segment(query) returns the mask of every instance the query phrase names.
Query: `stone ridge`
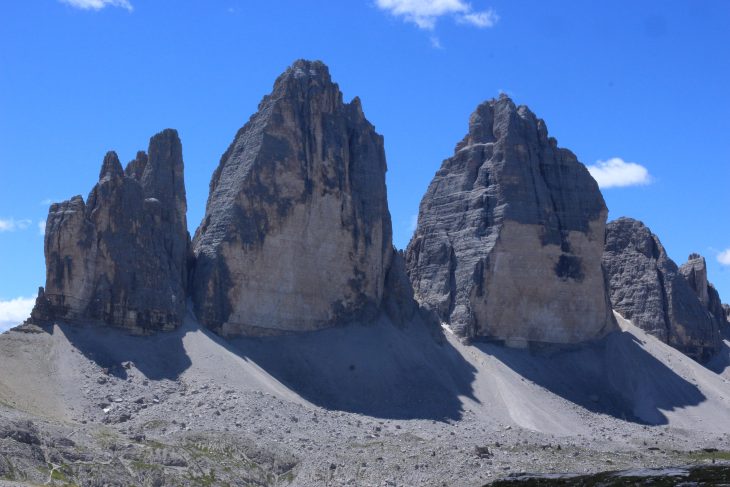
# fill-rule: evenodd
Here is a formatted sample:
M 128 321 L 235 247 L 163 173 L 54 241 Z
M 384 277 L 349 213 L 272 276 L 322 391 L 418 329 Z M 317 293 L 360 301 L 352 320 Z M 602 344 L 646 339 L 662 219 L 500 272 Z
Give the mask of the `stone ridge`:
M 212 177 L 205 215 L 193 241 L 196 264 L 192 280 L 192 294 L 198 319 L 221 334 L 263 334 L 316 329 L 375 314 L 382 304 L 386 276 L 393 256 L 391 223 L 388 209 L 385 182 L 386 164 L 382 138 L 365 118 L 357 98 L 347 105 L 323 62 L 299 60 L 278 77 L 271 93 L 263 98 L 255 115 L 239 130 Z
M 407 269 L 417 298 L 424 306 L 432 310 L 460 336 L 499 339 L 518 345 L 533 342 L 568 344 L 599 338 L 616 327 L 608 301 L 601 264 L 607 210 L 597 184 L 572 152 L 558 147 L 555 138 L 549 137 L 545 123 L 524 106 L 516 106 L 508 96 L 480 104 L 470 118 L 468 134 L 456 147 L 454 156 L 445 160 L 437 172 L 421 202 L 417 229 L 406 251 Z
M 719 349 L 721 341 L 717 322 L 711 316 L 702 300 L 706 293 L 696 292 L 684 276 L 689 273 L 691 264 L 682 273 L 667 254 L 660 241 L 641 221 L 623 217 L 608 223 L 606 231 L 606 244 L 603 260 L 609 283 L 610 296 L 614 309 L 641 328 L 698 361 L 705 361 Z M 706 274 L 697 276 L 706 283 Z
M 47 220 L 44 245 L 46 264 L 46 285 L 41 290 L 30 319 L 37 322 L 67 321 L 106 324 L 125 328 L 135 333 L 147 333 L 158 330 L 172 330 L 181 323 L 185 313 L 187 273 L 190 247 L 186 221 L 186 205 L 181 142 L 175 130 L 168 129 L 150 138 L 149 155 L 140 151 L 124 172 L 115 152 L 108 152 L 103 161 L 98 181 L 85 202 L 81 196 L 51 206 Z

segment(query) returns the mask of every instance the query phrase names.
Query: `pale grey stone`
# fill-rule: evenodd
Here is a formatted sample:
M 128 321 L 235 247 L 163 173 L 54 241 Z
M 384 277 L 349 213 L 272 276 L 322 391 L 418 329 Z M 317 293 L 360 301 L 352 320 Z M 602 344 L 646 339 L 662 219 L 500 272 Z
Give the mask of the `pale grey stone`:
M 338 86 L 331 81 L 328 69 L 322 62 L 297 61 L 276 80 L 272 93 L 263 98 L 258 110 L 238 133 L 213 174 L 205 216 L 195 236 L 193 245 L 196 258 L 192 294 L 198 319 L 223 335 L 264 334 L 318 329 L 356 318 L 372 318 L 378 313 L 383 299 L 386 277 L 393 256 L 390 215 L 388 211 L 385 180 L 386 164 L 382 138 L 365 118 L 358 98 L 344 104 Z
M 569 344 L 600 338 L 616 327 L 607 296 L 601 261 L 607 210 L 597 184 L 571 151 L 557 147 L 556 139 L 549 137 L 545 123 L 524 106 L 517 106 L 506 96 L 480 104 L 471 116 L 468 134 L 456 147 L 454 156 L 444 161 L 421 201 L 417 229 L 406 251 L 407 268 L 418 301 L 433 311 L 460 336 L 496 339 L 518 346 L 533 342 Z

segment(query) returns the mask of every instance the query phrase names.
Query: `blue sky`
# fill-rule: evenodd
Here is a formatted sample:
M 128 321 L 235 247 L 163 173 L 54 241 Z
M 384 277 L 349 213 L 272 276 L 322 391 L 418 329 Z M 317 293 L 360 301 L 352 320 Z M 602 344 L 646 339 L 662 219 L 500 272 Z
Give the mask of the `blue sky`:
M 673 259 L 681 264 L 693 250 L 707 257 L 710 276 L 726 302 L 730 301 L 730 236 L 728 225 L 730 170 L 730 2 L 722 0 L 581 2 L 450 0 L 211 0 L 206 2 L 175 0 L 10 0 L 0 3 L 0 326 L 27 313 L 28 300 L 44 282 L 43 239 L 39 230 L 51 202 L 90 192 L 105 152 L 114 148 L 125 162 L 146 146 L 150 136 L 166 127 L 177 128 L 183 141 L 191 232 L 203 215 L 210 175 L 238 128 L 244 124 L 280 73 L 297 58 L 322 59 L 348 99 L 360 95 L 366 115 L 385 138 L 390 206 L 397 247 L 407 245 L 419 201 L 435 171 L 466 132 L 468 116 L 478 103 L 504 91 L 545 120 L 552 135 L 587 165 L 598 167 L 611 219 L 625 214 L 642 220 L 659 236 Z

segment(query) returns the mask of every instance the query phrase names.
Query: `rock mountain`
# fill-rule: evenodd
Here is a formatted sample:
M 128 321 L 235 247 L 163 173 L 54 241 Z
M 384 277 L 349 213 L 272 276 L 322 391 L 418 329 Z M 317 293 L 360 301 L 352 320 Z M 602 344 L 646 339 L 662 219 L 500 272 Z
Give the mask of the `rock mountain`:
M 707 268 L 705 258 L 696 253 L 691 253 L 686 262 L 679 267 L 679 271 L 685 278 L 695 292 L 700 301 L 710 314 L 719 329 L 726 325 L 726 313 L 717 291 L 713 284 L 708 281 Z
M 685 465 L 724 458 L 730 449 L 730 350 L 720 338 L 729 326 L 701 255 L 677 268 L 656 238 L 641 222 L 625 218 L 606 224 L 607 209 L 596 183 L 578 159 L 549 136 L 544 121 L 506 97 L 481 103 L 470 119 L 468 133 L 437 172 L 420 205 L 418 226 L 405 254 L 392 249 L 383 139 L 365 117 L 358 99 L 346 103 L 322 62 L 297 61 L 281 75 L 249 121 L 239 130 L 213 175 L 205 215 L 191 242 L 187 231 L 182 146 L 175 130 L 162 131 L 123 169 L 115 152 L 105 155 L 98 181 L 85 200 L 80 195 L 50 207 L 45 238 L 47 278 L 29 322 L 0 336 L 0 485 L 167 486 L 478 485 L 531 484 L 517 472 L 551 472 L 537 484 L 550 483 L 556 471 L 588 472 Z M 681 469 L 671 468 L 671 482 L 689 480 Z M 191 305 L 203 327 L 191 319 Z
M 639 326 L 701 361 L 718 349 L 726 311 L 708 280 L 704 258 L 694 255 L 679 269 L 666 255 L 657 238 L 639 222 L 623 218 L 606 226 L 607 208 L 596 183 L 573 153 L 556 145 L 543 120 L 505 96 L 480 104 L 470 118 L 468 133 L 437 172 L 421 202 L 417 229 L 404 254 L 393 249 L 385 179 L 387 169 L 382 137 L 366 119 L 358 97 L 347 104 L 324 63 L 299 60 L 281 74 L 250 120 L 239 130 L 213 174 L 205 215 L 191 243 L 187 229 L 182 147 L 176 131 L 168 129 L 151 138 L 148 153 L 142 152 L 123 169 L 114 151 L 105 156 L 98 181 L 85 202 L 80 195 L 50 207 L 45 237 L 46 279 L 32 314 L 32 322 L 45 323 L 56 321 L 108 324 L 142 334 L 173 329 L 182 323 L 188 297 L 200 322 L 222 335 L 266 335 L 316 330 L 352 321 L 371 321 L 384 311 L 394 323 L 406 323 L 417 315 L 446 324 L 461 338 L 485 338 L 521 347 L 531 343 L 573 344 L 596 340 L 616 329 L 612 306 Z
M 298 61 L 276 80 L 272 93 L 263 99 L 256 114 L 240 129 L 213 174 L 205 216 L 193 240 L 196 264 L 192 280 L 192 293 L 197 316 L 202 322 L 225 335 L 314 330 L 357 318 L 374 318 L 384 298 L 387 277 L 394 255 L 385 181 L 386 163 L 382 138 L 365 118 L 359 98 L 345 104 L 338 86 L 332 82 L 328 69 L 322 62 Z
M 104 158 L 98 181 L 85 202 L 81 196 L 51 206 L 46 224 L 44 247 L 47 271 L 45 288 L 41 288 L 32 316 L 35 321 L 45 322 L 54 320 L 111 324 L 138 333 L 173 329 L 180 324 L 185 313 L 186 289 L 189 254 L 189 238 L 186 221 L 186 203 L 181 142 L 176 131 L 168 129 L 150 138 L 148 153 L 142 152 L 123 170 L 116 153 L 110 151 Z
M 457 144 L 454 156 L 444 161 L 421 201 L 417 228 L 406 252 L 407 268 L 417 299 L 426 307 L 432 310 L 460 336 L 496 339 L 517 345 L 533 342 L 567 344 L 600 338 L 615 328 L 601 265 L 607 209 L 597 184 L 571 151 L 558 147 L 556 140 L 549 136 L 545 123 L 524 106 L 516 106 L 506 95 L 478 106 L 470 118 L 468 135 Z
M 717 315 L 713 316 L 709 307 L 715 305 L 710 296 L 719 303 L 719 297 L 707 281 L 704 259 L 693 253 L 688 263 L 679 268 L 668 256 L 658 237 L 651 232 L 642 222 L 628 218 L 621 218 L 607 224 L 606 245 L 603 261 L 608 276 L 611 300 L 614 309 L 641 328 L 699 361 L 705 361 L 718 350 L 721 344 L 720 330 L 724 322 L 722 310 L 715 310 Z

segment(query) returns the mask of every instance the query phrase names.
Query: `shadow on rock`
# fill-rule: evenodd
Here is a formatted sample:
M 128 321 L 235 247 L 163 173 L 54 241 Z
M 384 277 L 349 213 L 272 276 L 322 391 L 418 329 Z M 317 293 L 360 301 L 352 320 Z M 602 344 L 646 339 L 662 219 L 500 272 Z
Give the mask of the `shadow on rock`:
M 549 391 L 593 412 L 605 414 L 640 424 L 655 425 L 667 424 L 668 420 L 663 412 L 696 405 L 707 399 L 698 388 L 680 376 L 642 348 L 634 336 L 626 332 L 614 332 L 601 341 L 572 350 L 517 350 L 490 343 L 476 343 L 475 346 L 485 353 L 493 356 L 517 373 Z
M 150 380 L 175 380 L 192 365 L 183 345 L 184 328 L 169 332 L 158 333 L 148 336 L 134 336 L 117 329 L 101 326 L 57 324 L 56 330 L 60 329 L 72 345 L 88 359 L 93 361 L 101 367 L 107 369 L 109 374 L 123 379 L 127 378 L 126 362 L 130 362 Z
M 352 325 L 303 334 L 258 338 L 237 338 L 229 342 L 230 350 L 253 362 L 290 389 L 317 406 L 332 410 L 338 410 L 391 419 L 428 419 L 441 421 L 461 418 L 463 411 L 460 395 L 474 398 L 472 386 L 476 371 L 446 340 L 437 340 L 420 320 L 399 328 L 384 319 L 379 322 L 366 325 Z
M 730 366 L 730 330 L 726 329 L 721 330 L 721 342 L 720 347 L 716 354 L 712 357 L 703 365 L 708 369 L 718 374 L 723 374 Z

